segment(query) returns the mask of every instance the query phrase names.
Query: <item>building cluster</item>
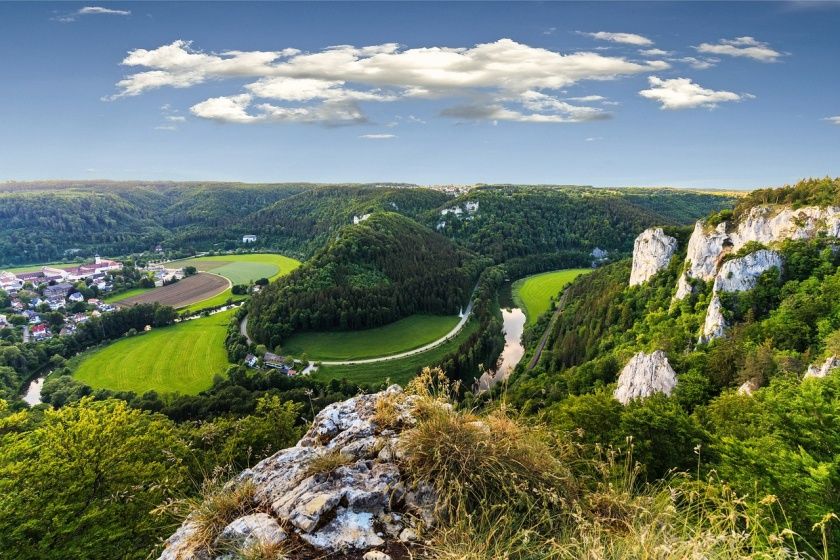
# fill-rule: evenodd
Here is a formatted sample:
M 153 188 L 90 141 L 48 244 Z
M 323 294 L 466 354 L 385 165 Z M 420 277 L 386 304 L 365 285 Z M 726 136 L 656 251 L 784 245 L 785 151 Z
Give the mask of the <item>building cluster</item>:
M 269 352 L 263 354 L 262 363 L 264 367 L 275 369 L 285 374 L 290 377 L 294 377 L 300 375 L 299 371 L 295 369 L 295 364 L 294 360 L 287 359 L 286 357 Z M 248 354 L 244 361 L 245 365 L 253 368 L 258 366 L 260 361 L 258 357 L 253 354 Z
M 67 336 L 74 334 L 78 326 L 96 316 L 116 310 L 116 307 L 98 299 L 98 295 L 110 292 L 114 288 L 110 272 L 122 269 L 122 263 L 101 258 L 97 255 L 94 262 L 63 268 L 45 266 L 36 271 L 16 273 L 5 271 L 0 272 L 0 289 L 10 297 L 8 307 L 0 317 L 0 329 L 22 326 L 24 342 L 44 340 L 56 335 Z M 61 313 L 63 321 L 49 323 L 42 316 L 46 313 Z M 92 293 L 87 288 L 96 288 L 97 297 L 87 297 L 80 291 L 79 286 L 87 293 Z M 52 332 L 50 325 L 61 324 L 57 332 Z

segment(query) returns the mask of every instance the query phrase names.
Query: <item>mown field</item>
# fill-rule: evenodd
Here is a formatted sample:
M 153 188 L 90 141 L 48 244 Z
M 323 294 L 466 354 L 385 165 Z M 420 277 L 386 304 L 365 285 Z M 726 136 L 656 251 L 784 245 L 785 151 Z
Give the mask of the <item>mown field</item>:
M 392 383 L 397 383 L 404 385 L 414 377 L 423 367 L 437 365 L 447 355 L 457 350 L 460 345 L 473 333 L 479 328 L 479 322 L 472 318 L 455 338 L 431 350 L 409 357 L 368 364 L 343 366 L 321 366 L 317 372 L 313 374 L 313 378 L 328 381 L 334 379 L 346 379 L 352 382 L 363 384 L 378 384 L 388 380 Z
M 120 305 L 128 306 L 147 303 L 158 303 L 178 308 L 184 307 L 198 302 L 202 302 L 228 289 L 229 284 L 226 278 L 208 273 L 199 273 L 192 276 L 186 277 L 175 283 L 164 286 L 126 297 L 119 300 Z
M 549 309 L 552 298 L 557 296 L 563 287 L 582 274 L 588 273 L 592 269 L 564 269 L 555 271 L 534 275 L 515 281 L 512 286 L 512 293 L 515 304 L 525 311 L 528 324 L 536 322 L 539 317 Z
M 459 320 L 458 316 L 438 316 L 417 314 L 381 327 L 357 331 L 307 332 L 292 336 L 283 344 L 283 352 L 296 357 L 306 353 L 310 360 L 330 360 L 334 361 L 370 358 L 396 354 L 423 346 L 445 335 L 456 326 Z
M 233 310 L 185 322 L 117 341 L 83 359 L 72 375 L 79 380 L 95 388 L 106 388 L 119 391 L 131 391 L 141 394 L 150 390 L 167 393 L 195 394 L 210 387 L 214 376 L 224 373 L 228 365 L 224 342 L 227 325 L 233 314 Z

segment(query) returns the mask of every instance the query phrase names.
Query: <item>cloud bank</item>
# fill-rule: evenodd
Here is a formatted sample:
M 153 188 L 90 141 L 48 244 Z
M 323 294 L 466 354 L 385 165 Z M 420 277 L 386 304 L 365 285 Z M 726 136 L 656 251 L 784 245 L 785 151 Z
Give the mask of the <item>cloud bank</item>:
M 718 44 L 703 43 L 694 47 L 699 53 L 722 55 L 736 57 L 744 57 L 767 63 L 775 62 L 784 54 L 771 48 L 767 43 L 759 41 L 752 37 L 748 36 L 744 36 L 733 39 L 721 39 Z
M 164 87 L 188 88 L 212 81 L 239 79 L 241 89 L 228 95 L 206 99 L 193 105 L 189 111 L 197 117 L 228 123 L 249 124 L 263 122 L 303 122 L 333 125 L 367 122 L 362 103 L 386 103 L 402 100 L 449 100 L 452 104 L 441 114 L 458 119 L 555 123 L 580 122 L 610 118 L 603 108 L 570 103 L 558 97 L 562 89 L 584 81 L 612 80 L 669 69 L 669 64 L 661 60 L 634 61 L 621 56 L 607 56 L 592 52 L 563 53 L 519 43 L 508 38 L 464 48 L 432 47 L 406 49 L 395 43 L 366 46 L 339 45 L 310 53 L 291 48 L 274 51 L 226 51 L 211 54 L 194 48 L 190 42 L 181 40 L 152 49 L 133 49 L 121 63 L 134 71 L 116 84 L 117 90 L 108 100 L 135 96 Z M 630 34 L 608 34 L 635 41 L 648 39 Z M 576 98 L 579 103 L 595 101 L 595 96 Z

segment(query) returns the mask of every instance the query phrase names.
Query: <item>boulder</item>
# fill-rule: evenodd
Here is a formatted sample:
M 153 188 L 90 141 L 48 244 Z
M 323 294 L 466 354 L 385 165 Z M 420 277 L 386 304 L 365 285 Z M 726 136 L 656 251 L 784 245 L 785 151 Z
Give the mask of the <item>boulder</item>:
M 751 378 L 744 382 L 737 390 L 737 394 L 742 395 L 750 396 L 761 387 L 757 379 Z
M 658 350 L 650 354 L 640 352 L 633 356 L 623 369 L 618 380 L 618 386 L 614 393 L 614 397 L 623 404 L 627 404 L 633 399 L 646 397 L 659 392 L 670 395 L 677 383 L 676 375 L 669 363 L 665 352 Z
M 190 517 L 167 541 L 161 560 L 220 560 L 233 549 L 250 546 L 255 540 L 278 544 L 292 532 L 320 555 L 328 556 L 352 550 L 360 555 L 372 548 L 380 548 L 388 542 L 400 543 L 400 535 L 410 534 L 413 522 L 434 523 L 435 494 L 430 485 L 422 484 L 408 489 L 398 463 L 398 443 L 401 429 L 413 425 L 413 397 L 403 395 L 400 387 L 395 385 L 380 393 L 360 396 L 328 406 L 317 415 L 311 427 L 297 445 L 274 454 L 239 475 L 231 484 L 250 482 L 255 486 L 254 510 L 230 522 L 217 538 L 218 552 L 191 549 L 191 537 L 197 529 Z M 394 409 L 388 416 L 400 427 L 376 425 L 377 402 L 386 398 Z
M 810 365 L 805 375 L 805 378 L 825 378 L 829 373 L 835 369 L 840 368 L 840 359 L 836 356 L 830 356 L 825 360 L 821 366 L 814 364 Z
M 642 284 L 668 265 L 677 247 L 677 240 L 665 234 L 661 228 L 649 228 L 637 237 L 634 243 L 634 247 L 631 274 L 629 284 L 631 286 Z

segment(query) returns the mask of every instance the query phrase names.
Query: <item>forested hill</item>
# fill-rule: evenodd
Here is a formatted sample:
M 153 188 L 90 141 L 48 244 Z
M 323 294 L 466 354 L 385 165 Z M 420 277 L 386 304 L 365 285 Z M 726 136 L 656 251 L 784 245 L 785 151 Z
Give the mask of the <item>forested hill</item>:
M 384 209 L 411 214 L 439 206 L 447 197 L 442 193 L 405 185 L 354 185 L 197 183 L 50 182 L 46 183 L 0 183 L 0 265 L 37 263 L 61 259 L 70 254 L 88 256 L 97 252 L 113 256 L 150 250 L 160 243 L 165 249 L 187 254 L 214 249 L 234 249 L 242 246 L 241 236 L 255 233 L 259 239 L 253 248 L 269 248 L 306 258 L 323 245 L 330 233 L 351 222 L 354 214 Z
M 410 219 L 395 213 L 380 212 L 357 224 L 347 226 L 338 232 L 337 237 L 297 270 L 267 287 L 252 299 L 249 309 L 249 330 L 255 339 L 273 348 L 294 331 L 368 328 L 382 325 L 418 312 L 454 315 L 467 301 L 472 285 L 487 262 L 458 247 L 449 240 Z
M 821 547 L 820 535 L 811 530 L 827 512 L 840 512 L 840 371 L 830 372 L 840 364 L 840 254 L 838 196 L 840 179 L 808 180 L 783 189 L 754 192 L 743 200 L 736 212 L 722 212 L 694 230 L 690 253 L 684 229 L 656 233 L 675 237 L 677 249 L 657 273 L 631 287 L 631 262 L 627 260 L 605 266 L 573 282 L 564 293 L 557 320 L 552 324 L 541 360 L 533 371 L 521 366 L 508 385 L 507 401 L 522 412 L 543 416 L 556 428 L 588 443 L 621 447 L 633 442 L 633 459 L 640 462 L 648 479 L 658 479 L 673 469 L 721 479 L 742 495 L 777 497 L 805 545 Z M 664 393 L 660 389 L 622 405 L 614 395 L 625 374 L 640 385 L 651 382 L 643 377 L 651 373 L 673 382 Z M 825 538 L 835 558 L 840 550 L 840 533 L 831 530 Z M 635 366 L 641 353 L 656 370 Z M 712 264 L 712 272 L 701 278 L 702 260 Z M 694 270 L 694 275 L 681 295 L 680 284 Z
M 735 198 L 724 193 L 705 193 L 675 189 L 603 189 L 580 187 L 525 186 L 498 185 L 478 188 L 425 215 L 425 223 L 482 255 L 489 256 L 500 262 L 515 257 L 564 251 L 590 251 L 596 247 L 614 252 L 626 252 L 632 249 L 633 240 L 640 230 L 653 225 L 687 225 L 712 212 L 731 207 Z M 450 211 L 459 208 L 461 213 Z

